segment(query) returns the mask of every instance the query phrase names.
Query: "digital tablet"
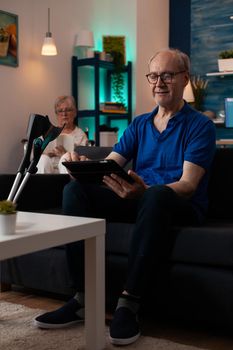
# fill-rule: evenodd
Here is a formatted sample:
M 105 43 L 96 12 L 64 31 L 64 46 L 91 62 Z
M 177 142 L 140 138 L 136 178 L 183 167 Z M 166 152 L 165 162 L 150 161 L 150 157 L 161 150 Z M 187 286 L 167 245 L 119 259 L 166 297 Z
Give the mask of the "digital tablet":
M 81 182 L 92 183 L 102 183 L 103 177 L 105 175 L 109 175 L 113 173 L 121 177 L 129 183 L 133 183 L 134 181 L 120 165 L 113 160 L 108 160 L 105 159 L 101 160 L 93 160 L 79 161 L 61 162 L 66 167 L 73 177 Z

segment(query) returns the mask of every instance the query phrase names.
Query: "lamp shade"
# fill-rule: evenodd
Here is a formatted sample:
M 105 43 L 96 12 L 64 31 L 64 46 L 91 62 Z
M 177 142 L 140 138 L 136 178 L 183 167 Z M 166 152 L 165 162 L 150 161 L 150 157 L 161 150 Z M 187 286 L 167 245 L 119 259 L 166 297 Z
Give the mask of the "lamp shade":
M 50 56 L 52 56 L 57 55 L 57 51 L 55 43 L 52 37 L 50 36 L 46 36 L 44 40 L 41 52 L 41 55 Z
M 76 37 L 76 39 L 75 46 L 80 47 L 80 46 L 87 47 L 93 47 L 94 45 L 94 43 L 93 32 L 86 30 L 82 30 L 80 31 L 79 31 Z
M 183 97 L 184 100 L 188 102 L 194 102 L 195 100 L 192 87 L 191 84 L 191 82 L 189 81 L 184 90 Z

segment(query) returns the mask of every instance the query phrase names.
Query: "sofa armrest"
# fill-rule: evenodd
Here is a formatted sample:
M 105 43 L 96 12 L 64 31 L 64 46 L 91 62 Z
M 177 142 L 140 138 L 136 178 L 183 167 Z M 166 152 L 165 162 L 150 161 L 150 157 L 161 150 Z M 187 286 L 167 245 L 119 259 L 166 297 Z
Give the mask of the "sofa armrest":
M 22 192 L 19 197 L 17 205 L 17 209 L 20 210 L 30 211 L 47 210 L 53 208 L 60 208 L 62 203 L 62 195 L 64 186 L 70 181 L 70 176 L 67 174 L 35 174 L 30 176 Z M 0 174 L 0 199 L 6 199 L 8 196 L 13 183 L 15 178 L 15 174 Z

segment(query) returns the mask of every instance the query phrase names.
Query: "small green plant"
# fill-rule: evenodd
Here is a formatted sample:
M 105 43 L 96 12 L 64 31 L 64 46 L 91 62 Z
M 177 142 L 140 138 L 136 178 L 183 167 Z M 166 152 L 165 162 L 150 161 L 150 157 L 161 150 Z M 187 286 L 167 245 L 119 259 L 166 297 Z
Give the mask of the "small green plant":
M 116 102 L 121 103 L 125 108 L 126 106 L 124 95 L 124 90 L 123 92 L 124 86 L 124 77 L 122 73 L 121 72 L 117 72 L 113 74 L 113 80 L 112 84 L 113 92 L 113 97 Z
M 11 214 L 16 212 L 16 204 L 9 200 L 1 200 L 0 203 L 0 214 Z
M 233 49 L 229 49 L 231 50 L 226 50 L 219 53 L 219 57 L 220 59 L 224 59 L 233 58 Z
M 123 36 L 103 36 L 103 48 L 105 52 L 110 54 L 112 57 L 115 67 L 114 71 L 112 75 L 112 82 L 113 96 L 112 96 L 115 102 L 118 102 L 123 104 L 126 109 L 126 105 L 124 95 L 124 90 L 125 84 L 124 79 L 124 75 L 122 71 L 124 67 L 125 63 L 125 37 Z
M 124 95 L 124 76 L 122 72 L 122 70 L 124 67 L 124 58 L 122 54 L 123 53 L 111 51 L 111 54 L 113 58 L 113 62 L 115 65 L 115 71 L 112 76 L 113 80 L 112 79 L 113 97 L 116 102 L 117 102 L 121 103 L 126 107 Z
M 194 76 L 190 79 L 192 87 L 195 101 L 194 103 L 194 107 L 198 110 L 202 110 L 203 106 L 204 98 L 206 94 L 206 89 L 208 84 L 208 80 L 205 79 L 200 77 L 200 75 L 196 76 Z

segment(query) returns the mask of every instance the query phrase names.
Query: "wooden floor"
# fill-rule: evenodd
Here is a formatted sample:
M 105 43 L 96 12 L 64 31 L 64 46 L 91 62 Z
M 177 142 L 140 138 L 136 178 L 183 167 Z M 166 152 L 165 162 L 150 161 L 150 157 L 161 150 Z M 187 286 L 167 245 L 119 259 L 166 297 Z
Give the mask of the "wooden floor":
M 149 336 L 162 338 L 183 344 L 196 346 L 198 348 L 202 348 L 210 350 L 233 350 L 233 334 L 232 336 L 220 333 L 218 334 L 205 330 L 200 330 L 190 329 L 190 327 L 179 326 L 164 324 L 156 324 L 151 320 L 143 320 L 142 329 L 142 334 Z M 22 290 L 14 290 L 0 293 L 0 300 L 24 305 L 31 308 L 38 308 L 44 310 L 52 310 L 64 304 L 64 300 L 60 300 L 56 298 L 32 294 L 31 292 Z M 106 316 L 107 324 L 112 316 L 108 314 Z

